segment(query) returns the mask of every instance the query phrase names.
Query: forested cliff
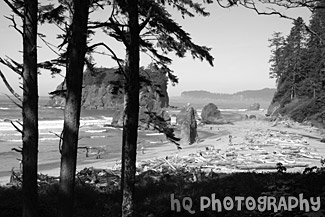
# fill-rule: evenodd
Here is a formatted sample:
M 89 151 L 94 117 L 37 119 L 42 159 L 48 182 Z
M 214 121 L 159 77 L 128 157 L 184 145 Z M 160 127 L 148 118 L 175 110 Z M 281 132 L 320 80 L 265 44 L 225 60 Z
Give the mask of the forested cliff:
M 255 90 L 248 90 L 237 92 L 232 94 L 222 93 L 214 93 L 202 90 L 184 91 L 181 94 L 182 97 L 193 98 L 215 99 L 236 100 L 247 100 L 251 99 L 254 100 L 267 100 L 271 101 L 273 97 L 275 92 L 275 88 L 263 88 L 265 89 Z
M 306 25 L 303 20 L 299 18 L 293 22 L 293 26 L 288 36 L 284 36 L 278 32 L 274 33 L 269 41 L 272 49 L 272 54 L 270 60 L 271 65 L 270 72 L 270 77 L 275 78 L 277 82 L 277 90 L 273 98 L 269 113 L 274 113 L 276 107 L 280 113 L 288 116 L 299 122 L 309 121 L 320 126 L 325 126 L 325 7 L 325 0 L 318 3 L 320 7 L 313 11 L 309 25 Z
M 84 73 L 82 95 L 82 107 L 86 109 L 95 109 L 118 108 L 123 104 L 123 95 L 122 88 L 124 84 L 124 77 L 122 72 L 115 68 L 96 68 L 91 70 L 87 69 Z M 167 91 L 167 83 L 168 79 L 164 73 L 153 66 L 149 65 L 147 68 L 141 67 L 141 85 L 140 98 L 143 101 L 150 99 L 154 105 L 151 106 L 166 107 L 169 105 L 169 99 Z M 52 95 L 51 99 L 48 104 L 50 106 L 64 106 L 65 102 L 65 83 L 63 82 L 58 85 L 57 89 L 51 93 Z

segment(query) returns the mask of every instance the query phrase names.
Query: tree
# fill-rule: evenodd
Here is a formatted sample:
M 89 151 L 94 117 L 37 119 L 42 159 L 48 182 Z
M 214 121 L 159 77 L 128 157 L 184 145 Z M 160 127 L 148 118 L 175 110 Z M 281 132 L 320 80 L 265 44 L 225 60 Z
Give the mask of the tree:
M 12 60 L 8 61 L 1 59 L 1 62 L 10 68 L 22 77 L 23 83 L 22 89 L 23 89 L 22 107 L 22 118 L 23 122 L 21 130 L 14 125 L 18 131 L 22 132 L 22 165 L 23 163 L 22 172 L 23 181 L 22 186 L 22 202 L 23 200 L 22 216 L 27 217 L 37 217 L 38 215 L 37 173 L 38 149 L 38 92 L 37 49 L 37 24 L 38 4 L 38 0 L 12 1 L 4 0 L 7 4 L 17 16 L 21 18 L 23 22 L 23 32 L 18 28 L 13 15 L 10 19 L 13 23 L 13 27 L 22 35 L 23 41 L 23 64 L 20 64 Z M 19 96 L 13 91 L 15 90 L 9 88 L 15 97 L 20 100 Z M 5 82 L 8 88 L 10 85 Z
M 313 30 L 314 34 L 311 34 L 307 41 L 308 53 L 308 59 L 307 63 L 306 72 L 309 76 L 308 75 L 309 84 L 312 88 L 313 96 L 316 97 L 317 93 L 321 93 L 325 90 L 322 84 L 324 81 L 323 70 L 325 67 L 325 60 L 324 62 L 325 54 L 325 33 L 324 35 L 325 27 L 325 17 L 324 13 L 325 9 L 325 1 L 320 1 L 319 7 L 323 6 L 323 8 L 320 8 L 314 11 L 311 17 L 309 28 Z
M 38 11 L 37 4 L 37 0 L 25 0 L 24 3 L 23 36 L 23 72 L 22 76 L 23 80 L 23 150 L 23 156 L 22 160 L 23 164 L 23 216 L 28 217 L 37 217 L 37 206 L 38 202 L 37 189 L 37 182 L 38 136 L 38 100 L 37 51 L 37 15 Z
M 122 205 L 122 216 L 134 216 L 134 202 L 137 140 L 137 135 L 139 116 L 139 72 L 140 50 L 146 51 L 152 54 L 153 61 L 158 65 L 165 69 L 171 79 L 176 80 L 176 79 L 166 65 L 172 61 L 168 57 L 163 55 L 174 50 L 177 56 L 183 57 L 187 51 L 190 51 L 193 57 L 208 61 L 212 65 L 213 58 L 209 53 L 209 49 L 203 46 L 199 46 L 193 43 L 188 33 L 182 30 L 181 27 L 170 18 L 170 14 L 165 10 L 163 2 L 158 2 L 151 0 L 141 0 L 143 1 L 130 0 L 126 1 L 117 1 L 118 7 L 113 12 L 109 23 L 94 23 L 94 27 L 102 26 L 109 35 L 124 43 L 126 50 L 126 60 L 124 74 L 125 78 L 124 95 L 125 93 L 124 102 L 123 134 L 122 143 L 122 169 L 121 173 Z M 199 5 L 190 1 L 171 1 L 168 3 L 172 4 L 185 15 L 194 16 L 187 8 L 188 7 L 201 14 L 208 15 Z M 160 54 L 154 47 L 151 41 L 153 39 L 157 40 L 157 46 L 161 48 L 164 54 Z M 120 23 L 116 16 L 126 17 L 126 24 Z M 141 35 L 141 31 L 146 27 L 146 32 Z M 139 17 L 143 21 L 139 24 Z M 148 35 L 150 39 L 144 39 Z
M 306 39 L 307 33 L 305 27 L 306 26 L 303 21 L 303 19 L 299 17 L 293 22 L 293 26 L 288 37 L 287 38 L 287 45 L 286 47 L 288 55 L 286 56 L 288 64 L 287 70 L 287 73 L 290 74 L 291 88 L 291 93 L 290 95 L 292 100 L 297 94 L 297 86 L 299 78 L 301 79 L 303 71 L 303 59 L 304 51 L 306 47 Z
M 272 48 L 271 52 L 271 56 L 269 62 L 270 64 L 271 62 L 270 73 L 270 78 L 276 78 L 277 83 L 278 81 L 278 80 L 281 76 L 283 72 L 284 68 L 283 67 L 283 49 L 285 45 L 285 39 L 281 32 L 275 32 L 269 40 L 268 40 L 270 43 L 269 47 Z
M 325 67 L 325 63 L 324 59 L 325 55 L 325 28 L 324 24 L 325 18 L 324 14 L 325 4 L 325 0 L 309 1 L 304 5 L 300 1 L 288 3 L 288 1 L 278 2 L 275 5 L 279 4 L 288 9 L 295 7 L 308 7 L 312 13 L 310 24 L 307 26 L 301 18 L 294 19 L 293 26 L 282 47 L 282 57 L 279 61 L 283 63 L 283 70 L 280 76 L 276 93 L 272 102 L 279 102 L 282 108 L 280 112 L 288 115 L 297 121 L 311 120 L 315 123 L 319 123 L 324 126 L 322 120 L 325 114 L 324 112 L 325 106 L 324 101 L 325 97 L 324 92 L 325 76 L 324 78 Z M 274 64 L 274 53 L 271 58 Z M 288 4 L 283 4 L 285 2 Z
M 72 217 L 73 215 L 75 178 L 77 157 L 78 140 L 80 119 L 81 100 L 84 60 L 87 48 L 87 26 L 90 4 L 90 0 L 73 0 L 73 18 L 71 26 L 71 32 L 68 32 L 69 35 L 68 40 L 66 71 L 66 84 L 67 88 L 66 99 L 66 103 L 64 113 L 64 117 L 63 140 L 61 158 L 61 160 L 59 194 L 59 201 L 58 216 L 63 217 Z
M 133 216 L 134 210 L 134 192 L 135 174 L 136 170 L 135 166 L 136 160 L 137 136 L 139 113 L 139 63 L 140 59 L 139 48 L 139 36 L 140 30 L 138 16 L 138 0 L 126 0 L 127 7 L 126 12 L 128 16 L 128 31 L 129 37 L 124 42 L 126 49 L 126 56 L 125 75 L 126 79 L 124 97 L 124 111 L 123 124 L 122 147 L 122 198 L 123 196 L 122 205 L 122 216 Z

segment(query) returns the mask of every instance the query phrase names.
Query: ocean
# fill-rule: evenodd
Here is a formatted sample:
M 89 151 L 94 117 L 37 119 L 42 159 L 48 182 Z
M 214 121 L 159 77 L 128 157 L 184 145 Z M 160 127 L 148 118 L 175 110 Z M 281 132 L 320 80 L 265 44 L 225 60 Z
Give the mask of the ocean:
M 113 115 L 115 110 L 82 110 L 80 123 L 78 151 L 78 165 L 87 164 L 100 161 L 119 161 L 121 157 L 122 129 L 118 128 L 114 128 L 109 126 L 111 124 Z M 51 107 L 47 105 L 49 98 L 45 97 L 40 97 L 39 102 L 39 143 L 38 166 L 39 171 L 57 168 L 60 166 L 59 137 L 63 128 L 63 117 L 64 111 L 60 108 Z M 20 133 L 12 126 L 11 121 L 15 123 L 19 126 L 18 122 L 21 122 L 22 117 L 21 110 L 7 98 L 0 96 L 0 177 L 9 176 L 12 169 L 17 170 L 20 168 L 21 154 L 12 150 L 14 148 L 19 149 L 22 145 L 22 139 Z M 149 148 L 157 147 L 166 143 L 166 137 L 162 134 L 142 131 L 138 131 L 138 144 L 141 143 L 140 147 Z M 221 109 L 224 117 L 236 120 L 242 117 L 235 113 L 243 109 Z M 210 136 L 203 132 L 199 132 L 202 138 Z M 201 113 L 200 108 L 197 113 Z M 173 112 L 177 113 L 177 109 Z M 100 159 L 96 158 L 100 155 Z M 88 148 L 88 154 L 86 147 Z
M 121 129 L 112 128 L 107 126 L 112 120 L 113 110 L 82 110 L 81 115 L 79 138 L 79 147 L 90 147 L 87 158 L 86 155 L 86 149 L 78 149 L 78 161 L 83 162 L 95 159 L 99 152 L 101 159 L 118 159 L 120 156 L 121 138 L 122 134 Z M 1 97 L 0 100 L 0 177 L 9 175 L 12 169 L 18 170 L 20 166 L 21 154 L 12 150 L 14 148 L 19 149 L 22 145 L 22 138 L 20 133 L 12 126 L 11 121 L 15 123 L 18 128 L 22 118 L 21 109 L 18 107 L 7 98 Z M 55 108 L 47 106 L 48 98 L 40 98 L 39 103 L 39 153 L 38 157 L 39 165 L 39 170 L 50 168 L 59 167 L 60 158 L 59 147 L 59 136 L 63 128 L 63 110 L 59 108 Z

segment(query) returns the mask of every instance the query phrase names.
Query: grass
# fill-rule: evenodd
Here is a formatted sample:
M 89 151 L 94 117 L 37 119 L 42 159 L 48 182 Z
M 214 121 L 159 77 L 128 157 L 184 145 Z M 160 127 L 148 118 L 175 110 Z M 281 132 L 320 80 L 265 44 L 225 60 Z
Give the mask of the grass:
M 324 171 L 309 170 L 305 174 L 297 173 L 286 173 L 282 171 L 271 173 L 239 173 L 225 174 L 211 173 L 206 175 L 199 172 L 186 172 L 185 170 L 173 171 L 167 169 L 159 173 L 148 170 L 137 177 L 136 188 L 136 216 L 157 217 L 190 216 L 200 216 L 204 217 L 215 216 L 309 216 L 312 214 L 325 214 L 325 189 L 324 185 L 325 175 Z M 221 212 L 213 210 L 211 206 L 201 211 L 203 197 L 211 199 L 213 193 L 222 203 L 224 198 L 230 197 L 234 200 L 235 196 L 252 197 L 257 201 L 258 197 L 267 196 L 274 196 L 278 201 L 281 196 L 293 196 L 298 198 L 300 193 L 303 193 L 303 197 L 308 200 L 312 197 L 320 197 L 321 201 L 320 211 L 307 213 L 303 210 L 296 208 L 291 211 L 281 210 L 271 210 L 262 212 L 257 208 L 253 210 L 248 210 L 243 202 L 241 211 L 237 211 L 238 203 L 234 203 L 234 208 L 228 211 L 223 208 Z M 117 187 L 100 188 L 87 184 L 78 182 L 76 186 L 75 193 L 75 216 L 82 217 L 120 216 L 120 194 Z M 0 217 L 12 217 L 21 216 L 21 189 L 18 187 L 0 187 Z M 49 217 L 56 216 L 57 210 L 57 201 L 58 183 L 42 184 L 39 188 L 39 216 Z M 182 205 L 184 198 L 187 203 L 190 197 L 192 202 L 191 210 L 196 212 L 191 215 Z M 180 201 L 179 212 L 171 209 L 171 199 L 173 194 L 173 199 Z M 177 208 L 177 202 L 174 202 L 174 208 Z

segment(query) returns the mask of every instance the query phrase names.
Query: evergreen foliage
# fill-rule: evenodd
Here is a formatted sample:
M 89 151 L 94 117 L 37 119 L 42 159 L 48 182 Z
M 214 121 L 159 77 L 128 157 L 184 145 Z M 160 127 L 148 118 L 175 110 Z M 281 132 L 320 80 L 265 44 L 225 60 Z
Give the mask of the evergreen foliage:
M 318 7 L 313 11 L 309 25 L 305 25 L 301 17 L 293 22 L 293 26 L 288 36 L 284 37 L 279 33 L 274 33 L 269 41 L 272 54 L 269 62 L 271 63 L 270 72 L 270 78 L 277 78 L 277 91 L 273 98 L 272 103 L 276 102 L 280 103 L 280 113 L 287 115 L 298 122 L 309 121 L 320 123 L 324 126 L 324 122 L 320 117 L 324 116 L 325 105 L 324 101 L 325 95 L 324 89 L 325 83 L 325 7 L 325 1 L 323 0 L 318 2 Z

